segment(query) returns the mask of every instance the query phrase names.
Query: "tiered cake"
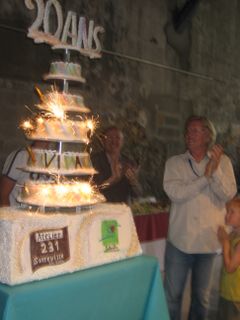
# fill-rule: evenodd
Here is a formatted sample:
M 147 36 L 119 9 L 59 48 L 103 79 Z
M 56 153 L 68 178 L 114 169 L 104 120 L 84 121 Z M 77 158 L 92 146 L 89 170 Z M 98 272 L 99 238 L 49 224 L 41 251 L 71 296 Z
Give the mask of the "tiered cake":
M 96 173 L 92 166 L 89 154 L 86 151 L 86 147 L 93 132 L 94 128 L 94 121 L 86 116 L 90 110 L 85 106 L 83 96 L 69 94 L 69 82 L 76 81 L 85 82 L 81 74 L 81 67 L 79 64 L 70 62 L 53 62 L 50 66 L 49 74 L 44 78 L 63 83 L 63 91 L 52 91 L 44 95 L 38 90 L 41 98 L 41 103 L 37 105 L 39 112 L 34 118 L 24 121 L 21 126 L 29 140 L 46 141 L 54 142 L 58 146 L 57 150 L 45 150 L 32 148 L 29 152 L 29 158 L 26 166 L 21 169 L 26 171 L 48 175 L 51 177 L 48 181 L 26 181 L 23 189 L 18 199 L 20 203 L 35 206 L 39 206 L 43 210 L 57 207 L 76 208 L 77 212 L 82 206 L 87 207 L 104 201 L 104 198 L 92 184 L 86 178 L 82 179 L 82 176 L 91 176 Z M 69 143 L 77 144 L 78 149 L 84 151 L 76 152 L 68 151 L 68 147 Z M 71 58 L 69 51 L 66 57 Z
M 44 78 L 53 81 L 60 81 L 63 85 L 63 91 L 51 91 L 44 95 L 40 94 L 41 102 L 37 107 L 40 112 L 32 119 L 27 120 L 21 125 L 28 139 L 33 140 L 54 142 L 57 146 L 57 150 L 30 149 L 28 163 L 21 169 L 30 172 L 48 175 L 50 179 L 46 181 L 26 181 L 18 200 L 20 204 L 18 208 L 0 208 L 0 282 L 11 285 L 50 277 L 115 261 L 141 254 L 141 250 L 132 216 L 131 210 L 124 204 L 106 204 L 103 197 L 91 182 L 91 178 L 95 171 L 92 166 L 89 155 L 85 150 L 94 129 L 94 122 L 87 117 L 89 110 L 84 103 L 83 97 L 79 95 L 74 95 L 69 92 L 69 81 L 86 82 L 81 73 L 81 65 L 71 62 L 71 45 L 66 44 L 61 48 L 66 60 L 51 63 L 49 74 Z M 79 151 L 69 151 L 68 146 L 71 142 L 79 146 Z M 89 48 L 85 53 L 89 51 L 91 56 L 95 54 Z

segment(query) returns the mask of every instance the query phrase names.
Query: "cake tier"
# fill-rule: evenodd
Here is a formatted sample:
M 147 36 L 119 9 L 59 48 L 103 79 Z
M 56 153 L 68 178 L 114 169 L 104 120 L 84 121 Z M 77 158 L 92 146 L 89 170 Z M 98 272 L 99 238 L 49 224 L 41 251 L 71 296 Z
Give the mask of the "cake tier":
M 57 111 L 61 111 L 65 112 L 68 111 L 72 111 L 86 113 L 90 112 L 90 109 L 85 106 L 83 97 L 79 95 L 74 95 L 63 93 L 61 93 L 57 91 L 53 91 L 43 96 L 42 101 L 43 99 L 42 103 L 37 105 L 38 108 L 53 113 Z
M 45 75 L 43 79 L 61 79 L 77 81 L 85 83 L 83 82 L 87 81 L 82 77 L 81 72 L 81 67 L 80 65 L 76 63 L 69 62 L 55 61 L 57 62 L 52 62 L 50 66 L 49 74 Z
M 89 154 L 88 153 L 64 152 L 60 154 L 55 150 L 45 150 L 33 148 L 29 150 L 29 158 L 26 167 L 20 168 L 26 171 L 33 172 L 46 173 L 64 175 L 92 175 L 97 172 L 93 169 Z
M 105 201 L 105 198 L 97 191 L 93 189 L 88 182 L 69 181 L 58 183 L 50 181 L 26 181 L 21 193 L 18 198 L 19 202 L 35 206 L 51 208 L 54 207 L 68 208 L 84 206 L 90 206 Z
M 66 119 L 48 118 L 37 118 L 35 123 L 31 127 L 26 129 L 25 134 L 28 139 L 37 140 L 61 141 L 72 142 L 78 142 L 89 143 L 89 136 L 91 133 L 89 126 L 89 121 L 83 121 Z
M 0 282 L 12 285 L 52 277 L 58 275 L 92 267 L 124 259 L 141 254 L 142 252 L 138 239 L 130 208 L 125 205 L 115 204 L 102 204 L 96 206 L 90 211 L 79 214 L 66 214 L 62 213 L 50 214 L 43 214 L 10 208 L 0 208 Z

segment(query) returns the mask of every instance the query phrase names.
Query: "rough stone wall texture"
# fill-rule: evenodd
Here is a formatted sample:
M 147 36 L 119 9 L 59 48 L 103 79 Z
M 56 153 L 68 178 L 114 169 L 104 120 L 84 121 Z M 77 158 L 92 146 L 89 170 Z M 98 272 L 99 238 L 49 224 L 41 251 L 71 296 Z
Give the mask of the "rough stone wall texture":
M 182 131 L 185 119 L 193 113 L 208 116 L 214 123 L 219 133 L 218 141 L 224 144 L 226 152 L 232 157 L 237 177 L 239 172 L 240 132 L 239 116 L 240 88 L 238 59 L 240 54 L 239 32 L 240 28 L 240 1 L 210 0 L 201 0 L 181 21 L 179 28 L 175 30 L 172 21 L 173 13 L 180 12 L 187 0 L 151 0 L 147 1 L 135 0 L 77 0 L 67 1 L 59 0 L 66 16 L 68 10 L 73 10 L 80 16 L 86 16 L 105 28 L 105 32 L 101 38 L 104 51 L 101 59 L 91 60 L 84 57 L 79 57 L 87 83 L 73 87 L 74 91 L 81 92 L 95 115 L 99 114 L 100 128 L 110 123 L 117 123 L 123 130 L 126 136 L 125 152 L 141 164 L 141 179 L 146 195 L 154 195 L 159 198 L 163 198 L 162 181 L 165 160 L 170 156 L 184 150 Z M 17 127 L 22 117 L 28 113 L 24 106 L 32 106 L 39 101 L 33 89 L 36 84 L 44 90 L 47 86 L 42 81 L 42 74 L 47 72 L 50 60 L 56 59 L 56 54 L 43 44 L 35 44 L 24 33 L 34 20 L 35 12 L 31 12 L 24 6 L 24 1 L 10 0 L 0 2 L 0 34 L 1 38 L 0 63 L 0 145 L 1 149 L 0 158 L 1 164 L 9 151 L 25 143 L 23 136 Z

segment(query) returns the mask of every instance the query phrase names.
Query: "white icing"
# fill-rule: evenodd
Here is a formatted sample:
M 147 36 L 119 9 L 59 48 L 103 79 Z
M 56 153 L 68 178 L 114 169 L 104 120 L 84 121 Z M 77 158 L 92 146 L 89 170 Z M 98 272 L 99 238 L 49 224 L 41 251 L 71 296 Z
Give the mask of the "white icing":
M 62 174 L 66 175 L 67 174 L 72 175 L 77 174 L 75 175 L 81 174 L 92 175 L 97 172 L 93 169 L 89 154 L 85 152 L 84 153 L 68 152 L 64 152 L 60 154 L 55 150 L 45 150 L 33 148 L 32 151 L 32 156 L 29 157 L 28 162 L 26 167 L 21 169 L 31 172 L 49 173 L 54 174 L 54 173 L 58 174 Z
M 78 214 L 66 214 L 62 213 L 50 214 L 32 213 L 28 211 L 19 210 L 12 208 L 0 208 L 0 282 L 12 285 L 30 281 L 43 279 L 58 275 L 92 267 L 98 265 L 109 263 L 133 256 L 140 255 L 142 252 L 137 236 L 135 227 L 130 209 L 126 205 L 116 204 L 103 204 L 97 206 L 91 211 Z M 38 269 L 33 272 L 31 267 L 30 242 L 30 233 L 42 230 L 52 230 L 67 227 L 69 236 L 70 259 L 62 264 L 45 266 Z M 119 225 L 118 231 L 119 235 L 118 251 L 110 252 L 104 252 L 104 248 L 99 240 L 101 237 L 101 222 L 108 219 L 117 221 Z
M 44 122 L 36 122 L 33 130 L 25 132 L 28 139 L 39 140 L 60 141 L 79 142 L 88 143 L 89 141 L 88 134 L 90 130 L 89 129 L 87 121 L 72 121 L 68 119 L 64 119 L 62 120 L 54 118 L 50 118 L 48 119 L 44 119 Z
M 95 204 L 101 202 L 105 201 L 104 197 L 98 192 L 93 189 L 87 182 L 69 181 L 62 182 L 56 183 L 52 181 L 29 181 L 31 180 L 25 182 L 24 188 L 18 198 L 19 202 L 37 206 L 50 207 L 68 207 L 87 206 Z
M 69 62 L 56 61 L 51 63 L 50 67 L 49 74 L 44 77 L 46 79 L 60 79 L 73 80 L 83 82 L 85 82 L 85 80 L 81 75 L 81 66 L 78 64 L 70 62 Z

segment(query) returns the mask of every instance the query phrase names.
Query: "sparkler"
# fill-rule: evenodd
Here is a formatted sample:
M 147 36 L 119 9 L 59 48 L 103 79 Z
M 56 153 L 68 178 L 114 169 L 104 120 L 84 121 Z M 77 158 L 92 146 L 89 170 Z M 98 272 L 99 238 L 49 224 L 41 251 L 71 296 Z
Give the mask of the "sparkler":
M 25 201 L 31 204 L 48 206 L 53 205 L 65 207 L 77 206 L 80 204 L 90 204 L 99 202 L 105 199 L 97 193 L 92 185 L 88 182 L 82 182 L 71 180 L 73 181 L 44 182 L 46 181 L 38 182 L 26 182 L 24 187 L 25 193 Z
M 41 113 L 36 115 L 33 119 L 26 119 L 20 126 L 24 131 L 28 138 L 36 140 L 52 140 L 61 142 L 64 141 L 81 141 L 88 145 L 89 138 L 93 133 L 97 126 L 97 121 L 93 118 L 88 118 L 79 114 L 74 117 L 68 113 L 74 103 L 72 96 L 64 93 L 60 93 L 55 89 L 45 95 L 37 88 L 36 89 L 41 100 L 41 104 L 37 104 L 37 108 L 41 110 Z M 43 172 L 48 173 L 51 180 L 47 181 L 27 181 L 24 187 L 24 194 L 23 201 L 32 205 L 36 205 L 48 207 L 49 206 L 75 207 L 104 201 L 104 197 L 94 188 L 90 181 L 66 180 L 68 179 L 61 175 L 61 171 L 57 174 L 51 174 L 46 167 Z

